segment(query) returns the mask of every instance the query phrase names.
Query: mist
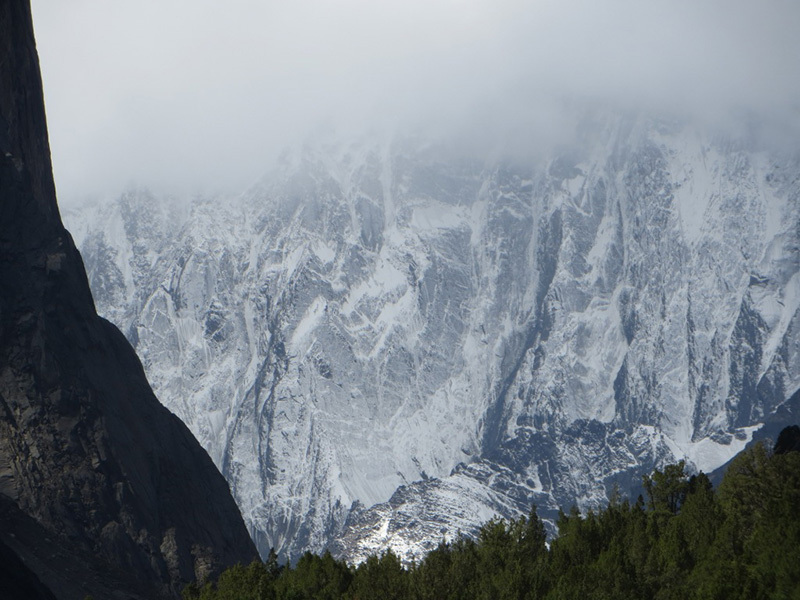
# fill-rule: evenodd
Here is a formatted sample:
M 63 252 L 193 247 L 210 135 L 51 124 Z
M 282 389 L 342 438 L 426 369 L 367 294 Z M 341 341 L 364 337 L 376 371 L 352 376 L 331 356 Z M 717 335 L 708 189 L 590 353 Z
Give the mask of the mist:
M 720 126 L 735 125 L 746 118 L 792 137 L 800 130 L 800 8 L 796 0 L 704 0 L 609 1 L 429 0 L 260 2 L 255 0 L 141 0 L 132 4 L 97 0 L 33 0 L 34 23 L 41 63 L 55 177 L 61 203 L 116 194 L 132 181 L 173 194 L 241 191 L 266 172 L 280 152 L 324 130 L 346 135 L 416 131 L 446 139 L 466 140 L 470 151 L 487 152 L 510 147 L 516 154 L 535 153 L 572 135 L 575 114 L 588 110 L 633 110 L 667 114 Z

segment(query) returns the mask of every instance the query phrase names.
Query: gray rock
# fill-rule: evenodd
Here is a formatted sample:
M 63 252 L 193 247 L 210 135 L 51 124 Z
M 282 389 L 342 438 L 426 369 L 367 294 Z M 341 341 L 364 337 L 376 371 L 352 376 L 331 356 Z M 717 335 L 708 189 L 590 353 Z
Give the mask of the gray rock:
M 285 558 L 335 545 L 342 556 L 353 559 L 390 545 L 410 559 L 444 536 L 473 530 L 493 514 L 516 517 L 535 501 L 546 518 L 575 503 L 583 510 L 601 505 L 616 483 L 625 493 L 653 468 L 684 458 L 692 470 L 713 470 L 734 455 L 800 385 L 800 196 L 795 183 L 800 169 L 797 153 L 778 152 L 645 116 L 613 115 L 597 119 L 580 145 L 528 166 L 455 160 L 434 145 L 410 139 L 310 145 L 239 198 L 196 199 L 184 213 L 168 210 L 141 191 L 130 191 L 120 202 L 67 215 L 97 281 L 98 306 L 135 340 L 147 374 L 161 398 L 196 434 L 227 478 L 262 554 L 274 546 Z

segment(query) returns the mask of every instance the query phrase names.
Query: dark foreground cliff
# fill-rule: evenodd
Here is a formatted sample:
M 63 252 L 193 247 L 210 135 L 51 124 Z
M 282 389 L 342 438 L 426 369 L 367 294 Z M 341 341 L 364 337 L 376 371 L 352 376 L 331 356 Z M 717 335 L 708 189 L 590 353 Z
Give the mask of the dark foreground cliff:
M 226 483 L 186 427 L 156 400 L 133 349 L 114 326 L 97 316 L 80 256 L 59 217 L 53 182 L 41 84 L 28 0 L 5 0 L 0 5 L 0 542 L 5 552 L 18 556 L 31 572 L 26 585 L 44 585 L 60 598 L 82 598 L 86 595 L 123 597 L 176 594 L 183 583 L 215 572 L 228 565 L 252 560 L 257 554 Z M 12 592 L 0 588 L 3 598 Z

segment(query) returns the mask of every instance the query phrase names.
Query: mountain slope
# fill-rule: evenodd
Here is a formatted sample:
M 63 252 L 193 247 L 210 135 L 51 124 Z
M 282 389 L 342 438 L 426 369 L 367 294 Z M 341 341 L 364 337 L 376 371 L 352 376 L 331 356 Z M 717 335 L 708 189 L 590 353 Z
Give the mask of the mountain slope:
M 198 201 L 169 209 L 144 191 L 129 191 L 115 203 L 67 215 L 83 253 L 100 312 L 113 317 L 134 344 L 160 397 L 191 427 L 226 476 L 262 553 L 274 546 L 287 556 L 332 545 L 351 560 L 390 545 L 411 557 L 455 531 L 470 531 L 493 514 L 517 515 L 536 501 L 542 515 L 553 516 L 558 506 L 596 507 L 615 483 L 627 490 L 655 467 L 684 457 L 694 469 L 713 470 L 742 448 L 759 424 L 800 387 L 800 204 L 798 155 L 641 116 L 588 118 L 580 145 L 529 165 L 454 159 L 435 145 L 414 139 L 321 143 L 288 157 L 279 169 L 241 197 Z
M 16 0 L 3 3 L 0 11 L 0 253 L 0 494 L 7 507 L 0 539 L 29 565 L 42 567 L 35 574 L 60 597 L 77 597 L 110 589 L 148 594 L 175 594 L 183 583 L 255 556 L 255 550 L 224 480 L 186 427 L 158 402 L 130 345 L 113 325 L 97 316 L 80 255 L 61 222 L 55 198 L 38 63 L 28 2 Z M 46 543 L 69 555 L 84 557 L 104 581 L 75 581 L 76 573 L 49 568 L 34 545 Z M 48 538 L 32 535 L 30 544 L 23 543 L 24 516 L 33 518 L 32 527 Z

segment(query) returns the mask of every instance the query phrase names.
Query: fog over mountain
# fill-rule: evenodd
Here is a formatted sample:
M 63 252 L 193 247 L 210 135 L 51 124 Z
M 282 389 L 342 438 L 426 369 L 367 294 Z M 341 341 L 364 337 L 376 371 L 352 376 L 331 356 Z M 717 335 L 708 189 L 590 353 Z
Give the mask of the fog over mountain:
M 472 533 L 492 515 L 519 516 L 535 503 L 546 519 L 575 503 L 584 510 L 602 505 L 615 483 L 628 492 L 650 469 L 683 459 L 691 470 L 713 471 L 737 453 L 775 412 L 797 410 L 788 400 L 800 387 L 800 152 L 767 152 L 747 138 L 714 137 L 674 121 L 593 115 L 582 122 L 583 143 L 530 165 L 460 160 L 423 138 L 310 144 L 244 193 L 234 197 L 198 198 L 178 211 L 144 189 L 127 191 L 114 202 L 64 213 L 85 261 L 98 310 L 122 329 L 137 351 L 160 400 L 185 421 L 224 473 L 263 556 L 273 547 L 285 558 L 330 547 L 351 561 L 390 546 L 410 560 L 456 532 Z
M 377 3 L 362 0 L 278 2 L 183 0 L 108 3 L 100 0 L 34 0 L 33 8 L 41 55 L 56 178 L 62 203 L 88 195 L 113 196 L 131 180 L 174 193 L 244 189 L 264 173 L 281 151 L 318 131 L 413 130 L 441 136 L 472 152 L 530 154 L 571 137 L 577 114 L 588 108 L 644 109 L 688 116 L 718 125 L 740 124 L 743 114 L 772 133 L 797 127 L 800 92 L 800 7 L 791 0 L 674 2 L 479 0 L 393 0 Z
M 474 1 L 142 2 L 123 6 L 91 1 L 63 5 L 39 0 L 36 8 L 56 172 L 66 222 L 83 256 L 98 311 L 119 326 L 136 349 L 159 399 L 187 424 L 225 476 L 262 556 L 273 546 L 286 559 L 329 548 L 351 561 L 390 546 L 411 560 L 446 536 L 473 531 L 491 515 L 518 516 L 535 503 L 551 524 L 560 506 L 600 507 L 615 484 L 627 490 L 653 468 L 684 458 L 690 471 L 717 469 L 768 422 L 796 410 L 800 359 L 800 112 L 800 10 L 794 2 Z

